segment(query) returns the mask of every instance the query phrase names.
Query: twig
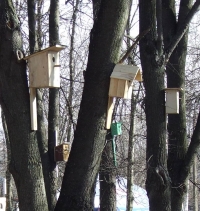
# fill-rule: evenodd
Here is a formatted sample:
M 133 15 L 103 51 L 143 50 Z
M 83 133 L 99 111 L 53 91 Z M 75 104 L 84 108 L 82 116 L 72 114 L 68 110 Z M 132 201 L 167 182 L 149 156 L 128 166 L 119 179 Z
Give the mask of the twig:
M 128 56 L 129 56 L 131 52 L 137 44 L 150 30 L 150 28 L 144 31 L 140 34 L 138 36 L 132 46 L 128 49 L 126 53 L 119 62 L 119 64 L 123 63 Z

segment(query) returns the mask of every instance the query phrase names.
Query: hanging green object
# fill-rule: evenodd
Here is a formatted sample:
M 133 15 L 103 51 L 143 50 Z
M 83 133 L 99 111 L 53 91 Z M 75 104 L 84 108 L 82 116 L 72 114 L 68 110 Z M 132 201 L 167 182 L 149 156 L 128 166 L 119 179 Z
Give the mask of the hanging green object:
M 112 142 L 113 156 L 113 158 L 114 166 L 117 167 L 117 163 L 116 154 L 116 144 L 114 139 L 115 139 L 113 136 Z
M 112 123 L 111 126 L 111 132 L 112 136 L 117 136 L 122 134 L 121 123 L 117 122 L 119 123 Z

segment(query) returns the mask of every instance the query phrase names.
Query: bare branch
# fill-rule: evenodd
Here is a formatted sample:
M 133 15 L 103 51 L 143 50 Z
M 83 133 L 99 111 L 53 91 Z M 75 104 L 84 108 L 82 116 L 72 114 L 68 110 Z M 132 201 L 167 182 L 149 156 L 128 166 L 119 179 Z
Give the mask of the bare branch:
M 190 166 L 191 166 L 194 159 L 194 157 L 196 154 L 200 145 L 200 111 L 199 113 L 195 129 L 193 133 L 189 147 L 186 155 L 184 164 L 183 166 L 181 176 L 182 174 L 182 180 L 185 180 L 187 177 L 190 171 Z
M 119 62 L 119 63 L 123 63 L 128 56 L 129 56 L 131 52 L 137 44 L 150 30 L 150 28 L 144 31 L 140 34 L 138 36 L 132 46 L 128 49 L 126 53 Z
M 158 36 L 157 41 L 157 47 L 159 55 L 163 54 L 162 53 L 163 37 L 162 21 L 162 0 L 158 0 L 155 2 L 157 2 L 156 6 L 156 10 L 157 24 L 157 32 Z
M 177 45 L 184 35 L 187 30 L 188 30 L 189 26 L 190 23 L 195 14 L 199 9 L 200 5 L 200 0 L 196 0 L 196 1 L 192 7 L 190 11 L 186 17 L 185 21 L 180 25 L 176 34 L 172 40 L 172 41 L 168 47 L 166 48 L 165 53 L 165 60 L 166 62 L 170 59 L 169 58 L 173 52 Z

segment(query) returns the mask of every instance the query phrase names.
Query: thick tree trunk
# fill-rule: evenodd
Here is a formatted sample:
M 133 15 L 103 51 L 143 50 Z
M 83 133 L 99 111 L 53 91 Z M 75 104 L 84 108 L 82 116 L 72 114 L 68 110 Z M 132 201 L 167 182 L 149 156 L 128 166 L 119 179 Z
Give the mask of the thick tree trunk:
M 185 194 L 187 190 L 187 181 L 180 181 L 180 177 L 181 169 L 184 164 L 184 161 L 187 150 L 186 124 L 185 96 L 185 67 L 187 48 L 187 40 L 188 32 L 187 32 L 180 41 L 178 45 L 175 49 L 170 58 L 166 68 L 167 76 L 167 88 L 181 88 L 184 90 L 180 92 L 180 105 L 179 114 L 175 115 L 170 113 L 168 116 L 168 163 L 169 174 L 172 182 L 171 197 L 171 205 L 172 211 L 181 211 L 184 199 Z M 180 6 L 178 22 L 176 22 L 175 2 L 173 0 L 169 5 L 169 1 L 164 1 L 163 6 L 163 15 L 164 43 L 166 47 L 169 45 L 179 26 L 183 22 L 191 7 L 192 0 L 182 0 Z
M 17 18 L 11 1 L 2 0 L 0 4 L 1 23 L 0 24 L 0 71 L 1 103 L 3 111 L 4 112 L 7 125 L 11 149 L 11 159 L 10 168 L 16 184 L 19 201 L 20 211 L 28 211 L 26 210 L 35 211 L 48 210 L 46 198 L 42 168 L 36 137 L 36 133 L 30 130 L 30 121 L 29 96 L 25 61 L 18 61 L 19 51 L 22 51 L 22 46 L 19 22 Z
M 12 211 L 12 204 L 11 200 L 12 198 L 12 193 L 11 174 L 9 170 L 9 167 L 11 159 L 11 152 L 9 139 L 7 127 L 5 117 L 3 112 L 1 112 L 2 122 L 2 124 L 5 136 L 7 151 L 7 162 L 6 179 L 6 211 Z
M 100 210 L 103 211 L 116 211 L 116 172 L 114 164 L 113 153 L 112 146 L 112 142 L 113 136 L 112 138 L 111 134 L 109 130 L 108 133 L 106 137 L 106 144 L 103 151 L 101 159 L 101 164 L 99 173 L 100 189 Z
M 140 33 L 146 30 L 149 28 L 151 28 L 150 32 L 140 41 L 140 51 L 143 74 L 144 84 L 146 92 L 145 107 L 147 130 L 147 173 L 146 186 L 147 192 L 149 199 L 150 211 L 156 211 L 160 210 L 165 211 L 171 211 L 170 188 L 170 180 L 168 174 L 166 162 L 166 140 L 165 105 L 164 82 L 164 68 L 161 57 L 162 53 L 160 48 L 161 36 L 157 36 L 159 33 L 156 22 L 156 1 L 140 0 L 139 8 L 140 12 Z
M 69 159 L 65 171 L 61 192 L 55 211 L 79 211 L 77 210 L 88 211 L 93 209 L 93 198 L 94 194 L 93 187 L 97 173 L 99 169 L 101 155 L 104 145 L 106 132 L 105 127 L 105 122 L 107 110 L 108 92 L 110 78 L 109 78 L 115 64 L 119 59 L 119 52 L 123 35 L 127 20 L 130 7 L 130 0 L 109 0 L 111 1 L 102 0 L 101 3 L 97 18 L 95 21 L 91 34 L 89 50 L 89 55 L 87 68 L 85 76 L 85 83 L 78 121 L 73 144 Z

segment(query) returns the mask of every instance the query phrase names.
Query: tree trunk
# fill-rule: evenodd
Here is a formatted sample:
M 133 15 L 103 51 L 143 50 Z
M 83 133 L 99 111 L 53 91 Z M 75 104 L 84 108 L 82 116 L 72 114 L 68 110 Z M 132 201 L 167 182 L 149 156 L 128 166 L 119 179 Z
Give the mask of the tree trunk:
M 128 12 L 130 8 L 130 1 L 120 0 L 117 1 L 113 0 L 108 1 L 102 0 L 98 14 L 91 32 L 88 63 L 85 78 L 85 82 L 78 120 L 71 152 L 65 171 L 61 192 L 55 211 L 76 211 L 80 210 L 85 211 L 93 210 L 93 204 L 94 194 L 93 187 L 98 169 L 99 171 L 100 160 L 104 145 L 106 132 L 105 127 L 105 122 L 107 110 L 109 84 L 110 78 L 109 78 L 115 64 L 119 59 L 119 55 L 121 43 L 128 16 Z
M 156 26 L 160 26 L 156 22 L 156 1 L 154 0 L 152 1 L 140 0 L 139 8 L 140 14 L 140 33 L 150 28 L 151 28 L 150 32 L 140 41 L 140 49 L 141 61 L 143 73 L 144 84 L 146 92 L 145 107 L 147 130 L 147 152 L 146 156 L 147 162 L 147 173 L 146 186 L 147 192 L 149 199 L 150 211 L 156 211 L 160 210 L 165 211 L 171 211 L 170 196 L 170 179 L 168 175 L 167 167 L 166 162 L 166 140 L 165 105 L 164 80 L 164 67 L 162 61 L 162 49 L 160 49 L 161 36 L 158 35 L 160 28 Z
M 187 150 L 186 124 L 185 96 L 185 66 L 187 50 L 187 43 L 188 31 L 187 31 L 172 54 L 170 58 L 166 68 L 167 76 L 167 88 L 181 88 L 184 90 L 180 91 L 180 105 L 179 114 L 169 114 L 168 117 L 168 164 L 169 174 L 172 181 L 171 198 L 171 205 L 172 211 L 181 211 L 184 200 L 184 197 L 187 191 L 187 181 L 180 181 L 180 177 L 181 169 L 184 164 L 184 161 Z M 168 1 L 164 1 L 163 8 L 163 15 L 164 43 L 166 47 L 170 44 L 172 38 L 175 34 L 179 26 L 184 20 L 186 16 L 191 8 L 192 0 L 182 0 L 180 6 L 178 22 L 176 22 L 175 2 L 168 3 Z
M 72 134 L 73 119 L 73 108 L 72 110 L 73 103 L 72 103 L 74 91 L 74 77 L 75 73 L 74 58 L 74 51 L 75 37 L 75 33 L 77 22 L 77 16 L 80 0 L 75 0 L 74 5 L 72 19 L 72 28 L 70 38 L 70 44 L 69 61 L 70 79 L 69 93 L 68 100 L 69 104 L 67 105 L 71 108 L 68 109 L 71 114 L 69 114 L 69 118 L 70 116 L 72 117 L 68 119 L 67 132 L 67 142 L 71 142 Z
M 172 183 L 171 196 L 170 195 L 170 181 L 165 164 L 166 160 L 166 152 L 164 140 L 165 138 L 165 132 L 164 127 L 162 127 L 164 116 L 161 111 L 164 106 L 164 99 L 161 99 L 161 95 L 164 85 L 163 81 L 164 75 L 164 65 L 169 61 L 167 68 L 167 83 L 168 87 L 184 88 L 185 59 L 187 48 L 187 33 L 190 21 L 198 10 L 200 5 L 200 1 L 196 1 L 191 8 L 191 0 L 184 0 L 180 1 L 180 9 L 177 23 L 176 24 L 175 1 L 171 0 L 155 0 L 151 1 L 140 0 L 140 30 L 143 31 L 150 27 L 151 31 L 140 43 L 141 59 L 143 69 L 144 81 L 146 92 L 146 99 L 147 135 L 147 162 L 148 166 L 147 175 L 147 190 L 150 202 L 150 210 L 176 210 L 181 210 L 185 192 L 186 192 L 186 183 L 190 168 L 192 164 L 196 150 L 200 143 L 199 138 L 200 130 L 197 128 L 200 123 L 199 116 L 188 150 L 186 144 L 185 102 L 184 90 L 180 92 L 181 101 L 179 115 L 169 115 L 169 122 L 168 126 L 169 138 L 168 167 Z M 160 179 L 164 185 L 164 189 L 158 190 L 156 195 L 153 194 L 155 189 L 153 185 L 157 179 Z M 155 179 L 152 175 L 153 170 L 155 170 L 155 175 L 160 176 Z M 155 206 L 157 204 L 164 204 L 161 207 Z M 163 36 L 164 38 L 164 50 L 163 47 Z M 160 201 L 158 194 L 162 197 Z
M 48 147 L 49 163 L 49 167 L 48 171 L 49 175 L 49 211 L 53 211 L 55 207 L 57 199 L 56 197 L 57 189 L 57 175 L 56 162 L 54 159 L 54 149 L 57 143 L 57 140 L 59 132 L 59 88 L 50 88 L 49 91 L 49 102 L 48 123 Z M 50 5 L 49 26 L 49 41 L 50 47 L 54 45 L 59 44 L 59 0 L 51 0 Z
M 55 183 L 56 173 L 52 172 L 52 166 L 50 158 L 48 155 L 48 146 L 46 132 L 46 127 L 44 119 L 44 110 L 43 105 L 42 94 L 40 89 L 37 89 L 37 116 L 38 124 L 37 135 L 38 145 L 42 162 L 43 171 L 45 186 L 46 193 L 49 211 L 53 211 L 54 210 L 57 199 L 56 198 L 56 189 L 57 187 Z M 28 3 L 28 12 L 29 34 L 29 38 L 30 52 L 31 54 L 38 50 L 38 46 L 36 32 L 36 17 L 35 13 L 36 3 L 34 0 L 29 0 Z M 55 165 L 54 158 L 54 145 L 51 149 L 51 157 L 53 157 L 53 165 Z M 38 14 L 41 15 L 41 7 L 42 1 L 41 1 L 38 6 Z M 40 29 L 41 24 L 41 20 L 39 19 L 37 20 L 38 24 L 38 29 Z M 40 31 L 38 34 L 38 40 L 42 40 L 41 35 Z M 42 47 L 40 43 L 40 48 Z M 53 27 L 52 25 L 51 23 L 51 27 Z M 52 31 L 53 29 L 49 30 Z M 57 7 L 52 7 L 55 8 Z M 55 179 L 54 177 L 55 174 Z
M 19 61 L 19 52 L 22 51 L 22 45 L 19 21 L 16 16 L 11 0 L 3 0 L 0 4 L 1 23 L 0 24 L 0 69 L 1 104 L 5 116 L 11 148 L 11 172 L 14 178 L 18 194 L 20 211 L 26 211 L 28 210 L 33 211 L 48 210 L 44 185 L 41 161 L 37 144 L 36 133 L 30 130 L 30 112 L 29 95 L 26 71 L 26 66 L 25 61 Z
M 5 136 L 7 151 L 7 162 L 6 179 L 6 211 L 12 211 L 12 201 L 11 203 L 12 197 L 12 189 L 11 178 L 11 174 L 9 170 L 10 160 L 11 162 L 11 156 L 10 145 L 9 141 L 8 132 L 6 124 L 5 116 L 4 115 L 2 111 L 1 113 L 3 129 Z
M 116 211 L 116 172 L 114 164 L 113 152 L 112 147 L 112 140 L 113 138 L 110 132 L 110 130 L 108 130 L 108 133 L 106 137 L 106 144 L 103 151 L 101 159 L 101 164 L 99 173 L 100 189 L 100 210 L 103 211 Z

